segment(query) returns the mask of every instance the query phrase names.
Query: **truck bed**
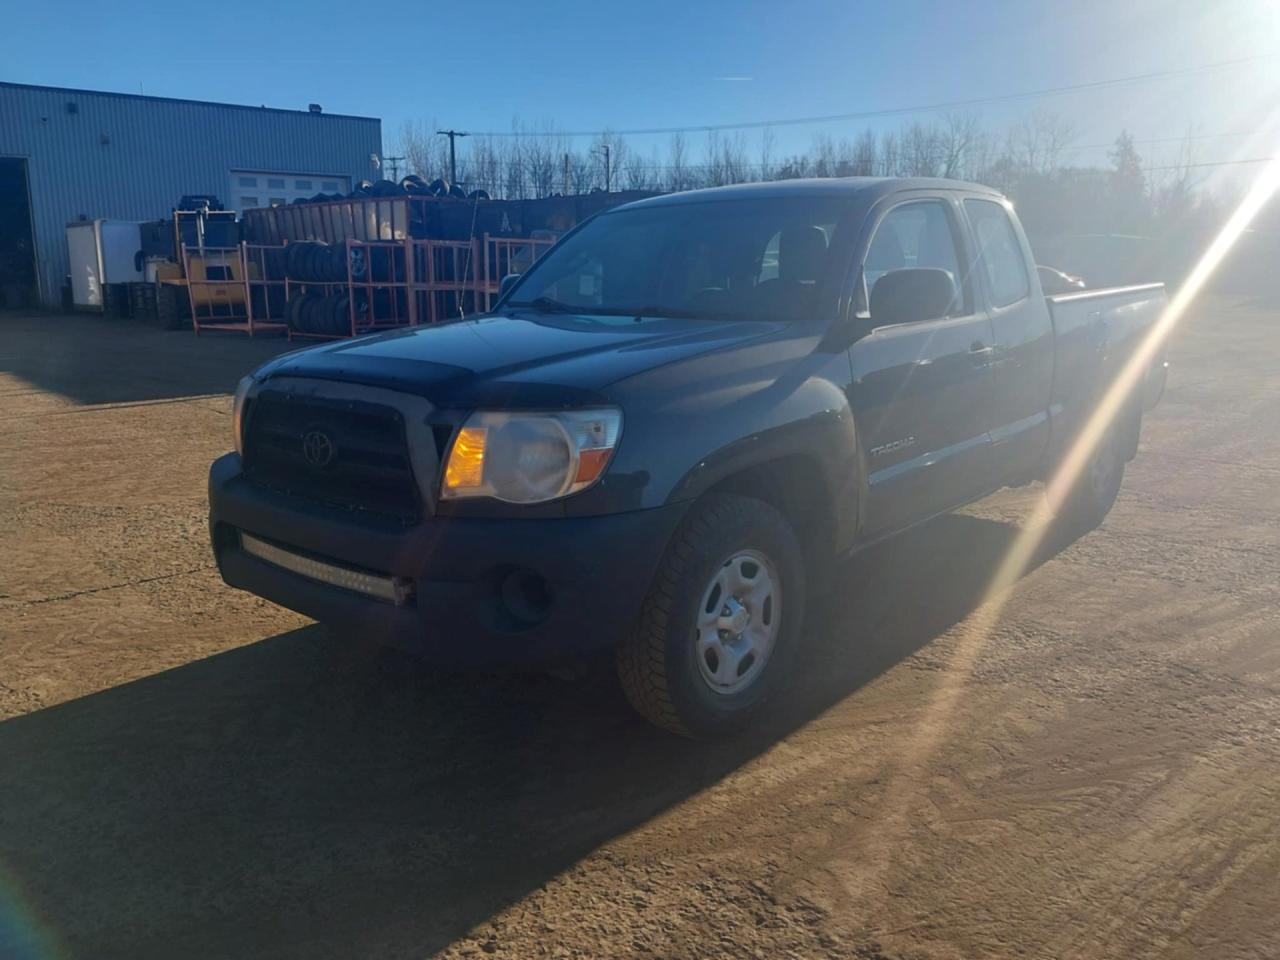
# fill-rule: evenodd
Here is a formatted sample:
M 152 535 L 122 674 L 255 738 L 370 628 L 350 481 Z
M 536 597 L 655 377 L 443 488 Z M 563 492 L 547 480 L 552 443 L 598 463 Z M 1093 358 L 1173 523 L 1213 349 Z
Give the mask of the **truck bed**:
M 1167 304 L 1167 294 L 1163 282 L 1139 285 L 1097 289 L 1046 297 L 1055 337 L 1055 359 L 1051 411 L 1055 419 L 1066 420 L 1069 427 L 1077 423 L 1092 410 L 1096 400 L 1117 375 L 1145 332 L 1157 321 Z M 1162 348 L 1147 375 L 1145 406 L 1151 406 L 1162 391 L 1165 368 Z M 1060 441 L 1073 432 L 1054 429 L 1055 438 Z

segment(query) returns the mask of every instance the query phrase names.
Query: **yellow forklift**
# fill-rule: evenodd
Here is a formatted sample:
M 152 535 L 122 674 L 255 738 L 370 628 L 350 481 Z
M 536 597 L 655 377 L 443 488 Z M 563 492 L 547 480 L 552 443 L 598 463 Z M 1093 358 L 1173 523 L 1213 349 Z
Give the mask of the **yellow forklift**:
M 247 309 L 243 267 L 239 249 L 240 233 L 235 212 L 222 209 L 216 198 L 207 196 L 184 196 L 170 218 L 143 223 L 141 256 L 144 281 L 133 284 L 133 315 L 152 319 L 167 330 L 188 326 L 193 317 L 199 322 L 236 319 L 244 316 Z

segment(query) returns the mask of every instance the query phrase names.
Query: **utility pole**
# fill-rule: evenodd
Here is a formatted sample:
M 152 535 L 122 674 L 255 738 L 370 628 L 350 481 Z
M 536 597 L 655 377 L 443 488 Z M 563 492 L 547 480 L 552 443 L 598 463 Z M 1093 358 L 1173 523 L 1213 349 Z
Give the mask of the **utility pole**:
M 570 195 L 569 181 L 570 179 L 570 157 L 566 151 L 563 158 L 563 167 L 564 187 L 563 192 L 566 197 Z
M 449 137 L 450 147 L 450 184 L 457 183 L 457 175 L 455 145 L 456 138 L 469 136 L 469 133 L 449 129 L 447 130 L 438 130 L 436 134 Z
M 388 156 L 382 158 L 384 163 L 390 167 L 391 174 L 390 178 L 392 182 L 398 182 L 399 163 L 405 160 L 404 156 Z
M 609 143 L 603 143 L 600 148 L 603 152 L 605 165 L 605 193 L 611 192 L 611 170 L 610 147 Z

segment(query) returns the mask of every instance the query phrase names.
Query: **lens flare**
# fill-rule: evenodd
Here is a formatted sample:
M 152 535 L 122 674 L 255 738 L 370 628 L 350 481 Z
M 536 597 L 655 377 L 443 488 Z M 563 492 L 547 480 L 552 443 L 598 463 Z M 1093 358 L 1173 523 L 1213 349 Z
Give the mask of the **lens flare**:
M 1026 573 L 1054 526 L 1054 501 L 1080 479 L 1095 450 L 1175 328 L 1259 211 L 1280 190 L 1280 153 L 1275 153 L 1254 181 L 1246 195 L 1201 256 L 1185 280 L 1104 393 L 1049 482 L 1048 491 L 1010 545 L 985 590 L 982 601 L 959 628 L 953 656 L 899 753 L 899 770 L 920 772 L 949 736 L 951 719 L 981 654 L 993 634 L 1014 584 Z M 860 887 L 880 881 L 914 815 L 912 776 L 894 776 L 881 802 L 877 829 L 868 831 L 868 843 L 859 864 L 847 864 L 843 879 L 850 893 L 856 894 Z

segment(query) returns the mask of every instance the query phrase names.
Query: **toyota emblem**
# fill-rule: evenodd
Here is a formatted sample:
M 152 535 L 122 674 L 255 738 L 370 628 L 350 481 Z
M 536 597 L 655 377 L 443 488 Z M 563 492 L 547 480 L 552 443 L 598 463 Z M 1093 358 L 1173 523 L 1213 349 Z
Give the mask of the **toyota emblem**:
M 310 430 L 302 436 L 302 451 L 304 458 L 309 465 L 316 468 L 323 468 L 327 466 L 334 460 L 337 451 L 335 445 L 329 436 L 321 430 Z

